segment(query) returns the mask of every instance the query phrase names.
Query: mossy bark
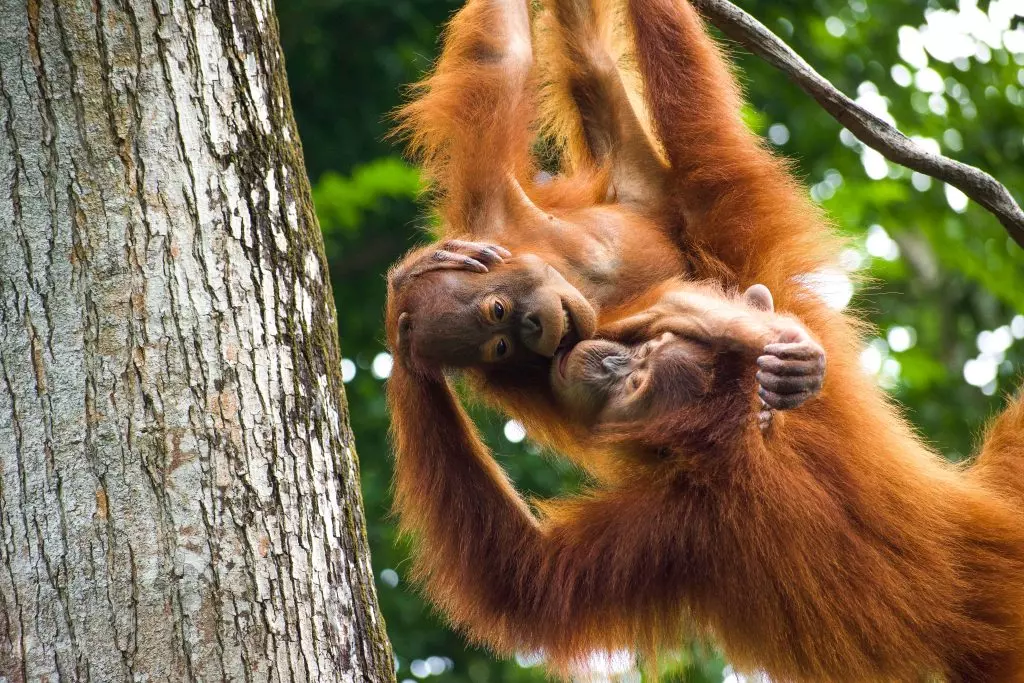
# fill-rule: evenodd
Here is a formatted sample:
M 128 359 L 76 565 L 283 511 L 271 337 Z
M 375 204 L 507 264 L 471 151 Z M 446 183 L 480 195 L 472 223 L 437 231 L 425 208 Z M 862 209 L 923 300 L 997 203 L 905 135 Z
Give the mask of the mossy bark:
M 0 677 L 10 681 L 189 681 L 194 680 L 393 681 L 393 661 L 376 600 L 359 490 L 358 470 L 341 379 L 334 304 L 290 102 L 271 0 L 151 0 L 0 0 L 0 415 Z

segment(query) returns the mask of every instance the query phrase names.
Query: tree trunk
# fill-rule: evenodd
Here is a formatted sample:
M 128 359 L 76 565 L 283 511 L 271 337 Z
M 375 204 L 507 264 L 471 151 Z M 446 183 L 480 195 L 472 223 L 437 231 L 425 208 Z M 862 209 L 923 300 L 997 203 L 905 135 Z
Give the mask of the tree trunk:
M 393 661 L 377 606 L 364 528 L 357 467 L 341 379 L 333 299 L 290 104 L 271 0 L 151 0 L 0 0 L 0 681 L 393 680 Z

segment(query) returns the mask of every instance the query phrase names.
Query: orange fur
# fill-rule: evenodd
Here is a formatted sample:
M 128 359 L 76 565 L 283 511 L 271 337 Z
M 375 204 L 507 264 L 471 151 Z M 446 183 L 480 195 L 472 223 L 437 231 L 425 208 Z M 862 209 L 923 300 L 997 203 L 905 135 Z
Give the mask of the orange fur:
M 764 669 L 780 680 L 917 680 L 926 671 L 953 681 L 1024 681 L 1024 531 L 1020 511 L 1024 457 L 1024 400 L 1018 399 L 992 426 L 977 464 L 966 473 L 923 446 L 859 363 L 859 346 L 843 342 L 856 336 L 840 314 L 808 315 L 804 316 L 829 351 L 828 380 L 821 395 L 795 412 L 777 414 L 774 426 L 763 437 L 753 423 L 753 371 L 724 358 L 713 396 L 663 416 L 607 429 L 611 441 L 627 451 L 672 452 L 670 465 L 682 485 L 702 491 L 702 501 L 712 504 L 687 525 L 704 544 L 687 547 L 687 556 L 705 567 L 705 586 L 687 581 L 687 603 L 698 622 L 710 629 L 736 665 Z
M 1024 512 L 1024 399 L 1024 388 L 1019 399 L 1014 401 L 1010 407 L 990 424 L 977 460 L 971 471 L 973 476 L 982 484 L 1002 493 L 1015 503 L 1020 510 Z
M 680 0 L 629 0 L 627 8 L 649 116 L 669 165 L 620 197 L 616 180 L 637 177 L 619 138 L 608 155 L 588 140 L 566 84 L 575 77 L 593 85 L 593 71 L 555 54 L 547 121 L 566 142 L 576 175 L 539 186 L 531 184 L 529 62 L 520 51 L 524 2 L 471 0 L 449 27 L 444 53 L 422 96 L 405 109 L 406 125 L 436 186 L 447 237 L 469 235 L 540 255 L 582 291 L 609 324 L 650 304 L 662 284 L 680 276 L 715 279 L 731 290 L 761 281 L 772 290 L 778 308 L 800 319 L 828 350 L 828 379 L 819 400 L 779 417 L 766 438 L 753 427 L 753 373 L 734 361 L 722 367 L 723 380 L 709 400 L 643 425 L 624 425 L 611 437 L 591 433 L 555 405 L 546 382 L 546 365 L 479 368 L 468 373 L 485 397 L 525 422 L 531 436 L 557 446 L 596 473 L 602 487 L 584 496 L 545 505 L 542 518 L 532 514 L 483 445 L 444 378 L 396 363 L 388 388 L 396 451 L 395 507 L 403 529 L 414 537 L 414 570 L 433 602 L 473 639 L 504 653 L 541 648 L 562 671 L 593 649 L 635 647 L 645 652 L 675 645 L 692 629 L 713 635 L 740 666 L 765 668 L 781 681 L 916 680 L 926 670 L 956 681 L 1021 681 L 1024 548 L 1019 503 L 1023 409 L 1018 404 L 995 425 L 975 469 L 961 473 L 923 446 L 878 388 L 860 371 L 861 325 L 853 316 L 830 310 L 796 278 L 832 264 L 841 246 L 782 161 L 765 149 L 739 119 L 739 91 L 724 59 L 692 8 Z M 397 291 L 389 299 L 389 340 L 405 301 Z M 599 92 L 622 93 L 598 78 Z M 670 458 L 648 457 L 667 448 Z
M 578 101 L 589 80 L 592 87 L 603 88 L 605 83 L 618 81 L 622 86 L 621 94 L 606 99 L 622 98 L 628 106 L 628 114 L 636 119 L 645 139 L 654 149 L 653 159 L 660 161 L 663 155 L 654 137 L 635 66 L 631 42 L 621 17 L 623 7 L 608 0 L 547 0 L 535 22 L 536 45 L 540 83 L 539 116 L 541 132 L 551 138 L 561 150 L 564 171 L 582 172 L 603 160 L 595 157 L 592 141 L 587 139 L 585 117 L 589 112 L 581 111 Z M 592 114 L 615 117 L 615 108 L 604 107 Z
M 833 258 L 839 243 L 827 232 L 824 218 L 789 172 L 789 164 L 773 155 L 740 120 L 740 90 L 719 47 L 709 38 L 697 13 L 683 0 L 629 0 L 628 9 L 649 108 L 673 171 L 669 194 L 685 227 L 689 244 L 713 255 L 734 271 L 740 285 L 762 281 L 773 293 L 797 274 L 811 273 Z
M 529 153 L 533 99 L 528 84 L 532 68 L 529 15 L 526 3 L 510 0 L 490 2 L 471 2 L 451 20 L 444 33 L 444 47 L 434 74 L 412 89 L 417 96 L 399 112 L 401 123 L 394 134 L 408 137 L 410 150 L 419 158 L 424 175 L 439 199 L 437 205 L 449 236 L 458 235 L 472 225 L 478 233 L 507 219 L 506 215 L 492 210 L 499 206 L 493 195 L 508 191 L 507 178 L 531 177 L 533 166 Z M 473 213 L 480 207 L 491 210 L 480 216 Z
M 927 671 L 953 681 L 1021 680 L 1024 536 L 1019 510 L 921 445 L 857 364 L 857 356 L 831 343 L 829 390 L 797 412 L 782 414 L 766 437 L 753 422 L 753 372 L 724 357 L 714 393 L 665 417 L 617 427 L 606 436 L 609 446 L 629 455 L 630 469 L 616 481 L 580 497 L 545 503 L 542 517 L 533 516 L 479 440 L 442 379 L 423 381 L 397 366 L 388 387 L 393 399 L 435 406 L 433 415 L 396 423 L 396 504 L 404 529 L 420 540 L 415 573 L 440 608 L 473 639 L 503 653 L 542 648 L 554 670 L 565 672 L 595 649 L 636 648 L 645 653 L 676 646 L 687 632 L 704 632 L 720 643 L 736 666 L 766 670 L 774 679 L 811 681 L 918 680 Z M 1024 408 L 1018 403 L 988 440 L 986 457 L 1003 435 L 1024 430 Z M 1016 452 L 999 454 L 1019 466 Z

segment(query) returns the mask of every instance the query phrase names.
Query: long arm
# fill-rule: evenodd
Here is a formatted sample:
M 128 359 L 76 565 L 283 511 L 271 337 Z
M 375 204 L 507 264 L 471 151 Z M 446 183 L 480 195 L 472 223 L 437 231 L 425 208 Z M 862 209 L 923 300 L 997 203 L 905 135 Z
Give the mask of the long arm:
M 416 98 L 400 110 L 398 133 L 408 136 L 410 151 L 419 159 L 436 195 L 446 238 L 495 238 L 522 196 L 517 180 L 530 175 L 531 122 L 533 110 L 531 92 L 528 86 L 532 65 L 532 53 L 528 4 L 526 0 L 470 0 L 454 17 L 445 31 L 443 51 L 432 74 L 415 88 Z
M 623 74 L 616 62 L 624 43 L 615 24 L 615 11 L 605 0 L 546 0 L 539 24 L 541 67 L 544 82 L 540 106 L 542 126 L 561 143 L 569 169 L 579 170 L 595 166 L 607 166 L 609 173 L 608 200 L 632 204 L 651 211 L 659 208 L 663 197 L 666 169 L 634 108 Z
M 561 669 L 599 647 L 618 648 L 652 644 L 657 636 L 671 641 L 678 633 L 683 615 L 676 562 L 686 554 L 677 548 L 687 526 L 686 499 L 668 478 L 647 477 L 642 485 L 626 485 L 566 504 L 543 524 L 533 516 L 484 446 L 443 378 L 425 379 L 412 375 L 399 363 L 387 383 L 395 446 L 395 507 L 402 528 L 414 539 L 414 572 L 433 602 L 473 639 L 503 653 L 543 650 L 551 666 Z
M 792 277 L 809 273 L 830 264 L 840 245 L 830 234 L 820 213 L 790 173 L 786 163 L 769 152 L 741 121 L 741 92 L 722 53 L 707 32 L 695 9 L 686 0 L 628 0 L 628 14 L 633 30 L 638 67 L 643 79 L 648 110 L 671 167 L 670 199 L 677 201 L 687 237 L 694 247 L 704 249 L 725 263 L 734 273 L 740 286 L 760 281 L 788 303 L 787 289 L 793 290 Z

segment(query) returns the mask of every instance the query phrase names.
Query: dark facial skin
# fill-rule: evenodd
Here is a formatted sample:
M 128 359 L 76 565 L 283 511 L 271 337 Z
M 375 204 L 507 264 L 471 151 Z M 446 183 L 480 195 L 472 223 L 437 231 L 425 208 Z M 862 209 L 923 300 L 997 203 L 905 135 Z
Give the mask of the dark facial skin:
M 493 251 L 494 247 L 460 242 L 476 249 L 472 254 L 448 251 L 441 257 L 433 257 L 418 273 L 397 275 L 402 280 L 397 291 L 403 316 L 400 346 L 415 358 L 448 367 L 467 367 L 508 362 L 530 356 L 553 357 L 558 349 L 593 336 L 597 315 L 586 299 L 553 268 L 534 255 L 524 254 L 514 257 Z
M 712 349 L 667 332 L 642 344 L 628 345 L 605 339 L 586 340 L 557 355 L 550 372 L 551 384 L 557 399 L 568 411 L 590 425 L 637 420 L 669 408 L 673 404 L 698 398 L 708 388 L 714 355 Z M 658 382 L 668 368 L 672 369 L 673 380 L 669 389 Z

